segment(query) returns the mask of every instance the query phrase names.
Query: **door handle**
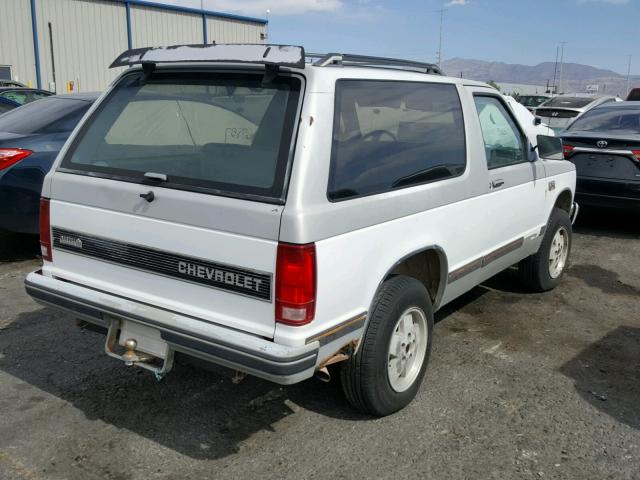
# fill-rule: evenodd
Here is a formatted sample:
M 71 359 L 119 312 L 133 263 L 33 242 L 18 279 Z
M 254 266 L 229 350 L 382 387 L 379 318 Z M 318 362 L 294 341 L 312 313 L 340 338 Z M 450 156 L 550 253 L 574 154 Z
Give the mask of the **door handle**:
M 491 183 L 492 188 L 498 188 L 504 185 L 504 180 L 502 179 L 495 179 L 497 180 L 493 180 Z

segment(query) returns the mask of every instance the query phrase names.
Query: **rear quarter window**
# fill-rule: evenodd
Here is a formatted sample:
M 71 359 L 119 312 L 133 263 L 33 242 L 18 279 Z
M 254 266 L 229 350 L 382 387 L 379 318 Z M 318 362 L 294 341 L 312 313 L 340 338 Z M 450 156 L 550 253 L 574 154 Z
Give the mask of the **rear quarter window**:
M 463 173 L 466 165 L 465 134 L 461 104 L 455 85 L 408 82 L 349 80 L 339 80 L 336 85 L 336 94 L 330 174 L 328 189 L 328 200 L 335 201 L 375 194 L 455 177 Z

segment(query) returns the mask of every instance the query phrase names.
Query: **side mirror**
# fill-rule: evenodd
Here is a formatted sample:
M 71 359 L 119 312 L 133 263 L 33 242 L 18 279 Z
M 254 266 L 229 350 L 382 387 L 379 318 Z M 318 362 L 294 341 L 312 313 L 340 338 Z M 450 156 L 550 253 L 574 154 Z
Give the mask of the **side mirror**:
M 563 146 L 562 139 L 558 137 L 543 135 L 537 135 L 537 142 L 538 156 L 543 159 L 554 160 L 564 160 L 563 151 Z
M 536 116 L 533 121 L 534 126 L 538 126 L 542 124 L 542 120 L 541 118 Z

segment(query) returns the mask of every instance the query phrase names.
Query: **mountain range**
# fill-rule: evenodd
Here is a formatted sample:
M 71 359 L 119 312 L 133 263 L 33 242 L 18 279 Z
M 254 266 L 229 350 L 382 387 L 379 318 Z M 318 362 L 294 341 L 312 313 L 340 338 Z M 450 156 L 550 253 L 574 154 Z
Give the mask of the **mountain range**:
M 447 74 L 486 82 L 490 81 L 536 85 L 553 85 L 554 73 L 557 65 L 553 62 L 544 62 L 534 66 L 458 58 L 454 58 L 443 61 L 442 70 Z M 561 89 L 565 92 L 585 92 L 587 85 L 599 85 L 599 93 L 605 93 L 626 96 L 626 75 L 622 75 L 613 71 L 576 63 L 564 63 L 562 67 L 562 82 Z M 631 76 L 631 87 L 640 86 L 640 76 Z M 556 84 L 560 84 L 560 67 L 558 63 L 555 75 L 556 79 Z

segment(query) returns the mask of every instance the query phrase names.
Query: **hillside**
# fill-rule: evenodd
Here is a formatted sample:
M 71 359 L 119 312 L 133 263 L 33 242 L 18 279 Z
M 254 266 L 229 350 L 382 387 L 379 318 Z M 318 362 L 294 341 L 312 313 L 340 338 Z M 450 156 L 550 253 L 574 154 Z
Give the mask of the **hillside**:
M 542 85 L 553 83 L 555 62 L 545 62 L 534 66 L 477 60 L 454 58 L 443 62 L 442 68 L 447 75 L 458 76 L 481 81 L 490 81 Z M 598 84 L 601 92 L 623 95 L 626 88 L 626 75 L 622 75 L 613 71 L 575 63 L 565 63 L 563 67 L 563 87 L 566 92 L 584 92 L 587 85 Z M 630 84 L 640 86 L 640 76 L 633 76 Z M 559 80 L 559 66 L 557 76 Z

